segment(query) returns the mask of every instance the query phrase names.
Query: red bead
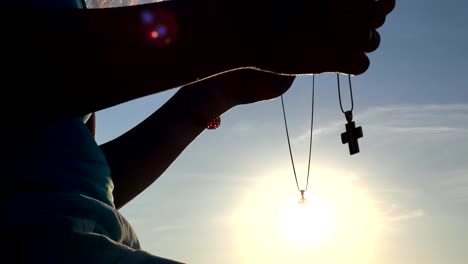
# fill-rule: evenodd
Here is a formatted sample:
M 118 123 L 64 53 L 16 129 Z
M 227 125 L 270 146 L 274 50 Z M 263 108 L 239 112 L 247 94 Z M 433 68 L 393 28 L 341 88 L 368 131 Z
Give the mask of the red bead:
M 206 128 L 209 129 L 216 129 L 220 126 L 221 122 L 221 120 L 219 116 L 215 118 L 207 123 Z

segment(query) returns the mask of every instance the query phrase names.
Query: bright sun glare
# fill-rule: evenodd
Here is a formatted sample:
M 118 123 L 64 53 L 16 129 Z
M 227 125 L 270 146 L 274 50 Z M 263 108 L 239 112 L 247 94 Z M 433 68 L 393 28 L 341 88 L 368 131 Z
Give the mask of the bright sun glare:
M 383 218 L 377 209 L 375 201 L 371 199 L 360 181 L 348 173 L 331 172 L 322 169 L 315 172 L 311 175 L 320 175 L 310 181 L 309 189 L 305 194 L 306 204 L 297 203 L 301 196 L 288 177 L 284 177 L 289 171 L 270 173 L 256 186 L 247 194 L 234 212 L 231 219 L 239 258 L 236 262 L 244 264 L 263 263 L 275 264 L 284 263 L 307 264 L 312 262 L 332 264 L 337 263 L 371 263 L 376 242 L 380 235 Z
M 292 202 L 285 207 L 279 218 L 279 228 L 290 242 L 295 244 L 299 247 L 306 247 L 319 244 L 330 236 L 336 224 L 336 214 L 333 207 L 325 201 L 313 196 L 306 197 L 306 203 Z

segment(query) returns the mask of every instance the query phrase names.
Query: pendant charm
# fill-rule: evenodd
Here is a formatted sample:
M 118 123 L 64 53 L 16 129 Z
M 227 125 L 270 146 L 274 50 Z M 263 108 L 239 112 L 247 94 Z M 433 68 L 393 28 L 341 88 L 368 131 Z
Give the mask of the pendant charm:
M 356 127 L 354 122 L 352 121 L 353 117 L 352 113 L 351 111 L 347 111 L 346 113 L 345 111 L 345 116 L 348 123 L 346 125 L 346 132 L 342 133 L 341 136 L 341 140 L 343 144 L 348 144 L 349 148 L 350 155 L 352 155 L 360 152 L 359 148 L 358 139 L 362 137 L 363 137 L 362 127 Z
M 307 201 L 304 196 L 304 194 L 305 190 L 300 190 L 301 194 L 301 199 L 299 200 L 299 204 L 303 204 L 307 203 Z

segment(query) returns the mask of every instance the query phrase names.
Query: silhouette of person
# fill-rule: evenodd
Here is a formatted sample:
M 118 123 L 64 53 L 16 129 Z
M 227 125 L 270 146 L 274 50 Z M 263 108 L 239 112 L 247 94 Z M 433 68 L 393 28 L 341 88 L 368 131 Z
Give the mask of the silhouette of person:
M 369 66 L 368 53 L 378 49 L 380 38 L 378 31 L 395 5 L 393 0 L 327 0 L 280 2 L 259 0 L 255 1 L 176 0 L 122 7 L 87 9 L 77 0 L 17 0 L 4 3 L 0 14 L 2 37 L 0 46 L 5 55 L 2 59 L 3 69 L 1 76 L 3 81 L 1 109 L 3 113 L 1 153 L 0 200 L 1 220 L 7 243 L 1 250 L 4 257 L 11 257 L 15 263 L 179 263 L 141 250 L 137 236 L 119 210 L 159 178 L 193 140 L 204 131 L 209 121 L 238 106 L 276 98 L 288 90 L 297 75 L 338 72 L 356 75 L 365 72 Z M 95 112 L 122 103 L 177 87 L 182 87 L 165 104 L 145 120 L 114 140 L 98 146 L 94 138 Z

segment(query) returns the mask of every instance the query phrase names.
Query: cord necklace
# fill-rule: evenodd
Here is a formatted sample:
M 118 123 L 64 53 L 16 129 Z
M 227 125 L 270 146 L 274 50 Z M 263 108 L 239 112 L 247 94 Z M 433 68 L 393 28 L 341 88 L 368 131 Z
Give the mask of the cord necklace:
M 289 134 L 285 109 L 283 97 L 283 95 L 281 95 L 281 99 L 284 121 L 286 134 L 289 150 L 290 156 L 293 172 L 295 179 L 297 188 L 300 192 L 301 194 L 301 198 L 300 203 L 305 203 L 306 201 L 304 194 L 307 191 L 309 182 L 310 170 L 311 157 L 312 147 L 312 138 L 314 119 L 314 114 L 315 80 L 315 75 L 313 75 L 312 86 L 312 97 L 311 112 L 310 135 L 309 153 L 308 166 L 307 172 L 306 185 L 304 189 L 300 188 L 295 167 L 292 151 L 291 146 Z

